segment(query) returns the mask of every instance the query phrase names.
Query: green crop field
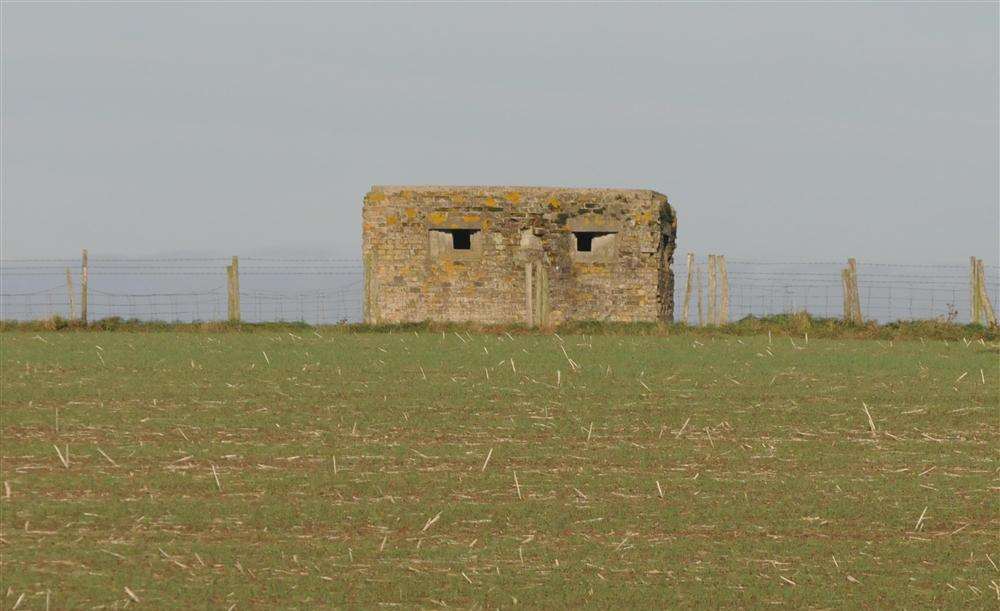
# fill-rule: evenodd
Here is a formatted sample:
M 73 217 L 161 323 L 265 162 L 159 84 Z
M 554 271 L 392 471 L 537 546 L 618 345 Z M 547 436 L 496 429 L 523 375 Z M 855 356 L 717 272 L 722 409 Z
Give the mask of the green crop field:
M 995 340 L 856 340 L 696 334 L 567 336 L 432 332 L 354 333 L 294 328 L 252 332 L 2 332 L 2 609 L 137 608 L 216 609 L 348 607 L 606 607 L 727 606 L 996 608 L 1000 597 L 998 483 L 998 352 Z

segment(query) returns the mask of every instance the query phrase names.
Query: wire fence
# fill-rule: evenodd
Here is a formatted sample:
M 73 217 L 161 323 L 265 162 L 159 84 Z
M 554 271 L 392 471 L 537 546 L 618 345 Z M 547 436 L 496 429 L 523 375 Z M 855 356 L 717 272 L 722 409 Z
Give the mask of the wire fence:
M 92 320 L 113 317 L 151 321 L 219 321 L 228 319 L 227 258 L 157 258 L 153 259 L 88 257 L 88 318 Z M 332 324 L 361 321 L 363 270 L 359 259 L 298 259 L 244 257 L 239 260 L 241 320 L 248 322 L 302 321 L 314 324 Z M 81 260 L 77 259 L 0 259 L 0 275 L 3 287 L 0 291 L 0 318 L 7 320 L 35 320 L 53 317 L 76 318 L 80 313 Z
M 88 268 L 88 316 L 91 321 L 111 317 L 151 321 L 219 321 L 228 318 L 227 258 L 90 258 Z M 360 259 L 286 258 L 241 257 L 239 264 L 241 319 L 247 322 L 303 321 L 314 325 L 362 321 L 363 270 Z M 931 264 L 858 263 L 858 290 L 864 318 L 881 321 L 932 319 L 966 322 L 971 320 L 970 265 L 966 262 Z M 727 260 L 730 319 L 806 311 L 816 316 L 840 318 L 843 314 L 842 262 L 790 261 L 760 261 L 735 258 Z M 80 314 L 81 263 L 79 259 L 4 259 L 0 261 L 0 318 L 7 320 L 35 320 L 53 317 L 74 318 Z M 687 273 L 682 256 L 675 263 L 675 318 L 680 318 Z M 1000 267 L 985 265 L 985 290 L 994 305 L 1000 293 Z M 689 321 L 698 322 L 697 282 L 703 282 L 702 295 L 707 295 L 706 277 L 695 273 Z M 706 270 L 706 260 L 698 256 L 696 268 Z
M 858 262 L 858 290 L 864 318 L 880 321 L 937 319 L 968 323 L 971 317 L 970 264 L 907 264 Z M 840 271 L 846 267 L 846 262 L 771 262 L 734 259 L 727 261 L 728 268 L 731 318 L 737 319 L 749 315 L 758 316 L 803 311 L 822 317 L 841 317 L 843 313 L 843 288 Z M 985 289 L 995 305 L 1000 287 L 1000 268 L 986 265 Z M 681 282 L 676 282 L 675 304 L 680 303 L 683 287 Z M 704 268 L 705 262 L 699 260 L 699 267 Z

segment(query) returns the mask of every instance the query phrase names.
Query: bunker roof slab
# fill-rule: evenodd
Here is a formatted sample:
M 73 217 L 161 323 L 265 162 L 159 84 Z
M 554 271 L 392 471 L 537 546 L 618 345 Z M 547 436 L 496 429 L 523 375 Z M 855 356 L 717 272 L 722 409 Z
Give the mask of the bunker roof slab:
M 538 186 L 494 186 L 490 185 L 476 186 L 419 185 L 373 185 L 371 191 L 389 196 L 407 194 L 417 195 L 422 194 L 445 193 L 478 195 L 483 194 L 511 192 L 515 191 L 526 197 L 561 193 L 568 194 L 581 194 L 591 196 L 644 195 L 666 197 L 665 195 L 649 189 L 591 188 L 554 187 Z

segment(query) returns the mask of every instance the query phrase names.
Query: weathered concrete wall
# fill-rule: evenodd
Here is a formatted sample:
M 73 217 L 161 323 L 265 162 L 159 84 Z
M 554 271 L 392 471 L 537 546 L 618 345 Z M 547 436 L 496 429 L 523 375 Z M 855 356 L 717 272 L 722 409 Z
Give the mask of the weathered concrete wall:
M 673 275 L 671 267 L 676 231 L 676 218 L 664 195 L 648 190 L 530 188 L 509 187 L 402 187 L 374 186 L 366 196 L 363 212 L 363 254 L 365 269 L 365 321 L 372 323 L 434 321 L 555 324 L 571 320 L 645 321 L 673 319 Z

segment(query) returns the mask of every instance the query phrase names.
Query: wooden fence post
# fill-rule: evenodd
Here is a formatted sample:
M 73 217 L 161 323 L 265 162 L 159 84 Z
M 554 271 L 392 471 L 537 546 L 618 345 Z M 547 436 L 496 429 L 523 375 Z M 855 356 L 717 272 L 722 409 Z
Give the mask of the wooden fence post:
M 233 269 L 235 304 L 235 316 L 238 323 L 241 319 L 240 282 L 239 275 L 239 262 L 237 256 L 232 256 L 232 263 Z
M 857 266 L 855 258 L 848 258 L 848 267 L 842 270 L 841 275 L 843 290 L 843 317 L 845 322 L 859 324 L 863 322 L 860 303 L 860 295 L 857 283 Z
M 845 323 L 850 323 L 853 316 L 853 308 L 851 304 L 852 299 L 851 296 L 850 273 L 848 268 L 841 269 L 841 276 L 843 292 L 843 319 Z
M 708 325 L 715 325 L 718 323 L 717 296 L 717 262 L 716 255 L 709 254 L 708 257 Z
M 970 258 L 970 323 L 977 324 L 981 323 L 980 306 L 980 300 L 978 286 L 978 267 L 976 258 L 974 256 Z
M 228 318 L 230 322 L 239 323 L 241 318 L 240 307 L 239 284 L 238 257 L 233 255 L 231 265 L 227 266 L 228 286 Z
M 533 292 L 533 296 L 534 312 L 533 317 L 535 321 L 535 326 L 540 327 L 544 325 L 544 321 L 542 315 L 542 302 L 541 287 L 542 281 L 541 276 L 542 268 L 540 262 L 535 262 L 533 272 L 534 279 Z
M 533 263 L 527 262 L 525 265 L 525 294 L 526 316 L 526 322 L 528 327 L 534 327 L 533 282 Z
M 73 287 L 71 271 L 70 268 L 66 268 L 66 279 L 68 303 L 68 320 L 72 321 L 76 318 L 75 305 L 75 299 Z
M 697 288 L 698 326 L 704 326 L 705 322 L 703 306 L 703 283 L 701 267 L 696 264 Z
M 682 321 L 685 325 L 689 323 L 689 310 L 692 290 L 694 266 L 694 253 L 688 252 L 686 256 L 687 275 L 685 291 L 682 309 Z
M 549 290 L 547 268 L 543 263 L 539 261 L 538 266 L 539 302 L 539 320 L 540 326 L 545 327 L 549 326 L 549 299 L 548 292 Z
M 864 323 L 861 311 L 860 298 L 860 294 L 857 281 L 857 266 L 855 258 L 849 258 L 848 261 L 850 273 L 850 279 L 852 299 L 852 321 L 858 324 Z
M 998 326 L 998 321 L 987 291 L 985 277 L 985 267 L 981 259 L 977 259 L 977 282 L 980 301 L 980 308 L 987 324 L 994 327 Z
M 231 322 L 233 321 L 234 314 L 233 303 L 233 282 L 232 265 L 226 266 L 227 284 L 227 320 Z
M 729 321 L 729 294 L 728 275 L 725 255 L 717 255 L 717 263 L 719 267 L 719 282 L 721 286 L 721 303 L 719 324 L 727 324 Z
M 543 326 L 544 322 L 542 318 L 541 289 L 541 264 L 538 262 L 533 262 L 533 304 L 534 310 L 533 314 L 534 324 L 537 328 Z
M 88 323 L 88 284 L 89 276 L 88 253 L 87 249 L 82 249 L 82 256 L 81 291 L 81 321 L 85 327 Z

